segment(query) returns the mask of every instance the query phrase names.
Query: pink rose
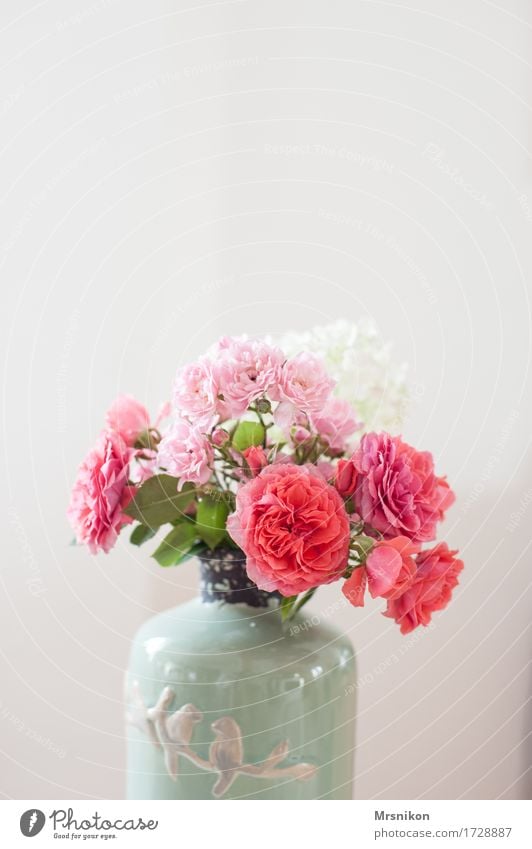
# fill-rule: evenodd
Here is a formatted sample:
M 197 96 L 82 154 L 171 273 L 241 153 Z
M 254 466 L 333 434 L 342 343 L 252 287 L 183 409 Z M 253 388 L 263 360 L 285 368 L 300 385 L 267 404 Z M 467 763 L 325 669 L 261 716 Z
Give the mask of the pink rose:
M 252 445 L 243 452 L 243 455 L 248 465 L 252 475 L 256 477 L 267 464 L 267 456 L 262 446 L 256 446 Z
M 178 370 L 173 389 L 173 403 L 176 410 L 180 415 L 190 418 L 197 425 L 207 425 L 214 422 L 217 416 L 218 394 L 218 388 L 213 373 L 212 363 L 207 357 L 203 357 L 199 361 L 185 365 Z
M 351 459 L 340 459 L 337 464 L 335 480 L 335 486 L 342 498 L 346 499 L 352 496 L 356 489 L 358 474 L 354 465 Z
M 395 598 L 409 587 L 415 579 L 417 570 L 413 555 L 419 551 L 419 545 L 415 545 L 406 537 L 400 536 L 392 539 L 376 543 L 366 559 L 365 566 L 355 568 L 351 576 L 347 579 L 342 588 L 343 593 L 354 606 L 363 606 L 366 584 L 372 597 Z
M 73 487 L 67 515 L 76 534 L 76 538 L 79 543 L 87 545 L 91 553 L 96 554 L 99 549 L 107 553 L 114 546 L 122 525 L 132 521 L 122 513 L 131 498 L 132 493 L 128 483 L 129 465 L 133 452 L 116 433 L 109 431 L 102 431 L 94 447 L 80 465 L 77 477 Z
M 327 372 L 321 359 L 310 353 L 301 353 L 285 361 L 280 374 L 279 391 L 279 400 L 284 400 L 292 403 L 298 410 L 317 413 L 324 406 L 330 395 L 335 383 Z
M 259 340 L 248 340 L 244 337 L 223 337 L 211 352 L 213 363 L 212 367 L 218 389 L 219 401 L 218 408 L 223 418 L 236 418 L 246 411 L 254 401 L 271 391 L 275 394 L 284 357 L 281 351 Z
M 291 463 L 266 466 L 259 475 L 240 487 L 237 492 L 236 511 L 228 518 L 227 529 L 233 538 L 246 554 L 248 576 L 261 588 L 268 591 L 277 590 L 286 597 L 338 579 L 346 567 L 348 554 L 350 526 L 347 514 L 338 493 L 310 466 L 298 466 Z
M 311 414 L 311 422 L 314 429 L 327 443 L 332 454 L 340 454 L 345 451 L 349 440 L 357 429 L 361 427 L 354 410 L 348 402 L 339 398 L 331 397 L 319 411 Z
M 352 462 L 358 473 L 357 489 L 354 496 L 355 504 L 363 519 L 386 537 L 392 537 L 402 534 L 417 542 L 432 540 L 436 534 L 436 525 L 443 518 L 445 510 L 454 502 L 454 495 L 445 480 L 435 475 L 432 455 L 428 452 L 419 452 L 398 438 L 385 433 L 370 433 L 364 435 L 359 446 L 352 456 Z
M 119 435 L 128 446 L 133 446 L 140 434 L 148 429 L 150 425 L 149 413 L 143 405 L 130 395 L 120 395 L 115 400 L 108 410 L 106 416 L 106 425 L 108 429 L 113 431 Z
M 158 462 L 169 474 L 179 478 L 178 490 L 182 488 L 183 483 L 190 482 L 199 485 L 205 484 L 211 476 L 214 456 L 212 447 L 201 430 L 184 419 L 179 419 L 160 442 L 158 450 Z
M 439 543 L 434 547 L 419 554 L 416 559 L 417 573 L 413 583 L 400 595 L 389 599 L 385 615 L 393 619 L 398 623 L 403 634 L 409 633 L 419 625 L 427 626 L 430 622 L 433 612 L 444 609 L 451 599 L 453 590 L 458 585 L 458 576 L 464 566 L 463 561 L 455 557 L 458 551 L 449 549 L 446 543 Z

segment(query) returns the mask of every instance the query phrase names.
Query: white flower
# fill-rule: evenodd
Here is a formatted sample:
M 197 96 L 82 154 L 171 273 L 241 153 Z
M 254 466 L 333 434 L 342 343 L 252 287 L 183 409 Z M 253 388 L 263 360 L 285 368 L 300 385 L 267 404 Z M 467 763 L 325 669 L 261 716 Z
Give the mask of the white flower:
M 399 431 L 406 412 L 408 397 L 406 382 L 406 365 L 395 361 L 391 354 L 391 345 L 382 340 L 373 321 L 369 318 L 363 318 L 357 324 L 341 320 L 300 333 L 288 333 L 275 341 L 289 357 L 308 350 L 322 358 L 331 376 L 337 381 L 332 395 L 348 400 L 364 423 L 364 430 L 385 430 L 393 432 Z

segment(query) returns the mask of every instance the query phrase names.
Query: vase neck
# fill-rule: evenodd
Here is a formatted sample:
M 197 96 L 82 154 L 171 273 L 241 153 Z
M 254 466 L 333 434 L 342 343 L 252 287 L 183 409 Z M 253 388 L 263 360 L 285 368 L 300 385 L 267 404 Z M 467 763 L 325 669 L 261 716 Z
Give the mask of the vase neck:
M 220 548 L 200 557 L 200 590 L 202 601 L 206 603 L 221 601 L 230 604 L 242 603 L 252 607 L 268 607 L 270 600 L 278 597 L 278 593 L 271 593 L 260 589 L 249 578 L 245 569 L 246 557 L 241 551 L 228 548 Z

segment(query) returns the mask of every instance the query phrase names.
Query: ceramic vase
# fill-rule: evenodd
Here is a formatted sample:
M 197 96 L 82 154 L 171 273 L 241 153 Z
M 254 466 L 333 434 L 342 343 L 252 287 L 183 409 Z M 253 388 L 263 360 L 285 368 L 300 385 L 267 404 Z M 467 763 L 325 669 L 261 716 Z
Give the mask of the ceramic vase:
M 199 562 L 201 585 L 199 598 L 153 617 L 141 627 L 134 639 L 126 681 L 126 711 L 128 750 L 127 797 L 131 799 L 352 799 L 355 708 L 355 661 L 352 645 L 344 635 L 304 607 L 291 622 L 282 624 L 278 596 L 260 590 L 247 578 L 240 551 L 216 550 Z

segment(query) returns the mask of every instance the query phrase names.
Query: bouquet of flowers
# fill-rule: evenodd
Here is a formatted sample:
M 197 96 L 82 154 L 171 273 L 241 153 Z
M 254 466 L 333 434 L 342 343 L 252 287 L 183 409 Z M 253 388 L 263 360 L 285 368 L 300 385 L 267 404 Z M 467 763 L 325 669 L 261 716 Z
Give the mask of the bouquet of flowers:
M 287 353 L 268 340 L 223 337 L 198 360 L 177 370 L 171 405 L 165 405 L 153 424 L 145 407 L 130 396 L 120 396 L 108 411 L 104 430 L 80 467 L 67 513 L 79 543 L 86 544 L 92 553 L 110 550 L 125 527 L 132 524 L 131 543 L 140 545 L 168 526 L 153 555 L 160 566 L 175 566 L 190 557 L 228 546 L 244 552 L 248 577 L 263 590 L 277 593 L 282 620 L 290 619 L 321 585 L 339 581 L 345 597 L 355 606 L 364 606 L 367 593 L 386 601 L 384 615 L 395 619 L 403 634 L 430 622 L 432 613 L 446 607 L 464 564 L 444 541 L 427 548 L 455 497 L 445 478 L 436 474 L 432 454 L 413 447 L 386 431 L 365 431 L 356 411 L 344 393 L 335 394 L 335 381 L 325 363 L 328 357 L 304 350 Z

